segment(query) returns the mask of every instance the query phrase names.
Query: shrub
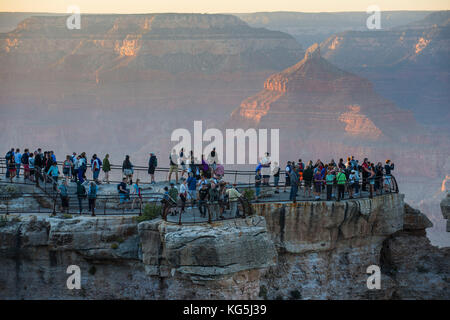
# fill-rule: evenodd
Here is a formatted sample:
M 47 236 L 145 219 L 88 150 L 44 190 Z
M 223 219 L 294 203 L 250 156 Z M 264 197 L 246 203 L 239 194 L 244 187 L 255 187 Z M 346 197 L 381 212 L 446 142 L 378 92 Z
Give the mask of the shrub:
M 0 227 L 2 227 L 6 225 L 8 221 L 8 219 L 6 215 L 2 215 L 1 217 L 0 215 Z
M 111 245 L 111 249 L 115 249 L 114 250 L 118 248 L 120 246 L 116 243 L 112 243 Z
M 72 215 L 68 214 L 63 214 L 62 218 L 65 219 L 71 219 L 74 217 Z
M 161 205 L 154 203 L 150 203 L 152 204 L 145 204 L 142 211 L 142 215 L 138 217 L 137 216 L 137 221 L 140 222 L 150 220 L 152 220 L 162 215 L 162 207 Z
M 243 190 L 242 195 L 249 200 L 249 201 L 254 199 L 255 197 L 255 190 L 253 189 L 248 188 Z
M 265 300 L 269 299 L 267 297 L 267 289 L 264 285 L 260 287 L 259 296 L 260 297 L 264 299 Z

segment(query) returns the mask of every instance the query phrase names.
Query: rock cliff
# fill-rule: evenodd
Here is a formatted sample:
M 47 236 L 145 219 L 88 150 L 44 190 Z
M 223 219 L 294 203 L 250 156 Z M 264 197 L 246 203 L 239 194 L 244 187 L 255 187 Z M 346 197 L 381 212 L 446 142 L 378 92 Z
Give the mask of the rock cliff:
M 305 202 L 294 204 L 264 203 L 255 205 L 256 215 L 244 219 L 197 225 L 173 225 L 157 219 L 138 223 L 134 217 L 80 217 L 68 219 L 26 217 L 2 219 L 0 226 L 0 298 L 5 299 L 272 299 L 390 299 L 448 298 L 449 250 L 431 246 L 424 233 L 430 223 L 424 215 L 404 204 L 402 195 L 392 194 L 368 200 L 345 201 L 340 203 L 324 202 Z M 381 290 L 368 290 L 366 268 L 371 265 L 379 265 L 381 272 Z M 81 270 L 81 289 L 68 290 L 66 286 L 68 275 L 65 271 L 69 265 L 78 265 Z

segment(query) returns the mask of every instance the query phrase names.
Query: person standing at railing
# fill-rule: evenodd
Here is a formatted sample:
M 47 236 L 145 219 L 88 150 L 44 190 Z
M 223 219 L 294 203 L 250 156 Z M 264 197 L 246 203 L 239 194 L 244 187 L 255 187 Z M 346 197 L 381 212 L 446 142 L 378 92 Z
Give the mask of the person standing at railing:
M 78 180 L 79 173 L 80 161 L 81 157 L 79 156 L 78 156 L 73 160 L 73 173 L 74 171 L 73 178 L 72 182 L 77 182 Z
M 66 158 L 63 163 L 63 174 L 66 179 L 68 179 L 70 178 L 73 164 L 71 160 L 71 156 L 69 155 L 67 155 Z
M 30 174 L 29 167 L 29 149 L 25 149 L 23 154 L 22 155 L 21 159 L 21 163 L 23 167 L 24 171 L 24 180 L 30 179 L 29 178 Z
M 127 178 L 125 177 L 124 176 L 121 183 L 117 185 L 117 188 L 119 195 L 120 198 L 119 205 L 121 205 L 127 202 L 128 202 L 129 196 L 129 191 L 127 188 Z
M 174 148 L 169 156 L 169 167 L 170 165 L 168 176 L 168 182 L 172 181 L 171 180 L 172 174 L 174 171 L 176 178 L 176 184 L 178 184 L 178 157 Z
M 62 212 L 64 212 L 68 213 L 69 205 L 69 200 L 68 189 L 67 178 L 63 180 L 62 184 L 58 187 L 58 191 L 60 195 L 61 201 Z
M 78 180 L 81 181 L 82 184 L 86 178 L 85 173 L 87 169 L 87 160 L 85 152 L 82 152 L 79 159 L 78 164 Z
M 186 159 L 187 159 L 186 155 L 184 151 L 184 148 L 181 148 L 179 155 L 179 161 L 182 169 L 180 178 L 181 177 L 182 179 L 187 172 L 186 163 Z
M 89 212 L 93 213 L 90 215 L 95 216 L 96 201 L 97 195 L 98 187 L 94 181 L 93 181 L 89 183 L 88 200 Z
M 381 162 L 378 162 L 374 169 L 375 173 L 375 190 L 376 194 L 380 194 L 382 193 L 383 185 L 383 166 Z
M 40 149 L 37 150 L 39 151 L 35 151 L 34 161 L 34 165 L 35 179 L 37 186 L 39 186 L 39 182 L 40 178 L 42 181 L 42 175 L 41 177 L 42 172 L 43 162 L 43 156 L 40 152 Z
M 126 155 L 124 162 L 123 160 L 122 171 L 123 173 L 126 178 L 128 184 L 131 185 L 132 185 L 133 173 L 133 167 L 134 167 L 130 160 L 130 156 L 128 155 Z
M 371 173 L 369 169 L 370 163 L 368 162 L 368 158 L 364 158 L 364 160 L 361 166 L 362 178 L 362 191 L 367 191 L 367 189 L 366 187 L 368 183 L 368 177 L 369 177 Z
M 57 191 L 56 190 L 58 181 L 59 174 L 59 170 L 55 161 L 51 166 L 47 173 L 47 175 L 51 177 L 52 178 L 53 186 L 53 190 Z
M 272 173 L 274 180 L 274 184 L 275 190 L 274 192 L 278 194 L 279 192 L 279 186 L 280 172 L 281 170 L 279 166 L 278 167 L 278 162 L 274 162 L 274 166 L 272 172 Z
M 14 156 L 14 148 L 10 148 L 12 149 L 6 153 L 8 154 L 5 155 L 5 165 L 6 169 L 5 178 L 8 179 L 10 177 L 10 173 L 9 166 L 12 158 L 13 160 Z
M 91 162 L 91 168 L 93 176 L 93 180 L 94 180 L 96 184 L 101 184 L 101 183 L 98 178 L 99 176 L 102 164 L 101 160 L 98 158 L 96 154 L 95 153 L 92 157 Z
M 16 178 L 18 179 L 20 175 L 21 161 L 22 153 L 21 155 L 20 150 L 21 149 L 17 148 L 15 154 L 14 154 L 16 169 Z
M 76 182 L 77 178 L 76 175 L 78 174 L 75 171 L 75 164 L 77 160 L 77 156 L 76 152 L 72 152 L 74 153 L 70 156 L 71 163 L 72 161 L 71 174 L 71 180 L 72 182 Z
M 339 201 L 342 199 L 344 199 L 345 191 L 345 186 L 347 182 L 347 180 L 346 176 L 344 172 L 344 169 L 340 168 L 339 171 L 336 176 L 337 187 L 338 189 L 338 194 L 337 201 Z
M 180 215 L 185 212 L 185 206 L 187 199 L 188 194 L 187 190 L 187 183 L 185 178 L 181 178 L 181 182 L 179 194 L 181 202 L 181 206 Z
M 313 176 L 314 175 L 313 172 L 312 161 L 309 161 L 308 165 L 307 166 L 303 172 L 303 178 L 305 187 L 304 190 L 304 196 L 305 198 L 307 193 L 308 193 L 308 197 L 311 197 L 311 192 Z
M 17 168 L 15 162 L 15 157 L 12 157 L 8 163 L 8 169 L 7 169 L 9 172 L 9 177 L 11 184 L 13 181 L 13 179 L 16 175 Z
M 87 197 L 87 193 L 85 187 L 79 179 L 76 183 L 77 183 L 77 189 L 76 193 L 78 201 L 79 207 L 79 212 L 80 216 L 82 214 L 82 210 L 83 200 Z
M 216 169 L 216 167 L 219 162 L 218 156 L 215 146 L 208 156 L 207 160 L 208 162 L 209 168 L 211 168 L 211 176 L 213 173 Z
M 206 182 L 205 184 L 201 184 L 201 186 L 199 192 L 199 203 L 198 207 L 201 215 L 202 217 L 206 217 L 207 205 L 208 198 L 209 194 L 208 185 Z
M 238 202 L 239 198 L 243 195 L 236 190 L 236 186 L 235 184 L 225 191 L 225 192 L 228 198 L 228 200 L 230 204 L 230 211 L 231 217 L 235 218 L 239 217 L 237 216 L 238 206 Z
M 292 201 L 294 202 L 292 203 L 296 203 L 296 198 L 298 191 L 298 187 L 300 182 L 299 177 L 297 170 L 293 169 L 291 170 L 290 171 L 290 183 L 291 187 L 289 200 Z
M 260 196 L 261 188 L 262 177 L 261 173 L 261 169 L 257 169 L 255 177 L 255 200 L 258 201 Z
M 285 181 L 284 192 L 286 192 L 286 188 L 290 186 L 291 185 L 290 176 L 290 171 L 292 170 L 291 161 L 288 161 L 286 166 L 285 169 Z
M 29 178 L 31 182 L 34 182 L 35 174 L 35 168 L 34 164 L 35 160 L 33 152 L 32 152 L 30 153 L 29 154 L 29 161 L 28 159 L 29 165 Z
M 261 165 L 262 183 L 264 186 L 268 186 L 271 173 L 271 161 L 269 152 L 266 152 L 264 157 L 261 160 Z
M 355 170 L 351 170 L 348 181 L 348 185 L 349 199 L 353 199 L 353 195 L 357 196 L 359 193 L 359 175 L 357 171 Z
M 220 215 L 219 198 L 220 198 L 219 185 L 220 184 L 216 183 L 211 186 L 211 187 L 209 191 L 209 201 L 210 205 L 209 206 L 211 217 L 214 220 L 218 220 Z
M 331 170 L 327 173 L 326 178 L 326 186 L 327 198 L 326 196 L 327 201 L 330 201 L 332 197 L 333 185 L 334 185 L 336 176 L 335 175 L 335 171 L 331 169 L 328 170 Z
M 106 154 L 103 160 L 102 169 L 102 170 L 104 173 L 104 177 L 103 182 L 105 182 L 108 184 L 110 184 L 109 177 L 109 172 L 111 171 L 111 167 L 109 159 L 109 154 Z
M 369 184 L 369 198 L 372 198 L 373 196 L 375 183 L 375 179 L 374 164 L 372 163 L 368 163 L 367 172 L 368 170 L 368 176 L 367 180 Z
M 390 161 L 389 159 L 385 161 L 385 165 L 384 167 L 385 173 L 384 184 L 385 190 L 386 192 L 390 192 L 390 186 L 392 177 L 391 175 L 391 171 L 394 170 L 394 163 L 391 163 L 391 159 Z
M 313 174 L 314 188 L 315 200 L 318 201 L 320 200 L 321 193 L 322 191 L 323 177 L 321 172 L 322 171 L 317 168 L 315 171 L 314 176 Z
M 155 170 L 157 166 L 157 159 L 156 155 L 152 152 L 151 151 L 149 161 L 148 166 L 149 164 L 148 173 L 150 174 L 151 180 L 151 184 L 156 184 L 154 175 L 155 171 Z

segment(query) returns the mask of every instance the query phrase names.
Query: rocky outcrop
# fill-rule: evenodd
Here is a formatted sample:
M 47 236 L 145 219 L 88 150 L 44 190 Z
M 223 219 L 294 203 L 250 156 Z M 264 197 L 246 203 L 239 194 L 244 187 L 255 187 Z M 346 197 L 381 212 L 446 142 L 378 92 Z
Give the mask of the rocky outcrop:
M 138 223 L 134 217 L 82 217 L 66 219 L 56 218 L 17 217 L 0 220 L 0 298 L 5 299 L 261 299 L 389 299 L 448 298 L 449 250 L 431 246 L 423 231 L 431 225 L 424 215 L 404 204 L 402 194 L 389 194 L 372 199 L 337 202 L 300 202 L 295 204 L 261 203 L 254 205 L 256 215 L 242 219 L 217 222 L 212 224 L 176 225 L 158 219 Z M 366 285 L 367 266 L 378 265 L 381 271 L 381 290 L 369 290 Z M 70 290 L 66 287 L 67 269 L 72 264 L 81 268 L 81 289 Z

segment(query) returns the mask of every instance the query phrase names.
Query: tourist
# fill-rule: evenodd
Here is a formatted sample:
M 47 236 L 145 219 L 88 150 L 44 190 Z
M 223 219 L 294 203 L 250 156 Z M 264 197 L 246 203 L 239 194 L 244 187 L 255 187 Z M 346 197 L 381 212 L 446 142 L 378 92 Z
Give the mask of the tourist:
M 207 159 L 209 166 L 212 170 L 213 171 L 217 170 L 216 169 L 217 164 L 219 163 L 218 156 L 215 146 L 208 156 L 208 159 Z
M 169 195 L 170 197 L 173 201 L 176 204 L 178 200 L 178 194 L 179 192 L 177 188 L 176 188 L 174 183 L 170 183 Z M 173 213 L 172 215 L 174 215 Z
M 361 190 L 363 191 L 367 191 L 367 189 L 366 187 L 368 182 L 368 178 L 370 174 L 370 172 L 368 168 L 369 166 L 368 158 L 364 158 L 363 164 L 361 165 L 362 177 L 362 186 Z
M 219 185 L 217 182 L 216 184 L 212 185 L 209 191 L 209 201 L 210 205 L 209 206 L 211 214 L 211 218 L 214 220 L 218 220 L 219 218 L 220 213 L 219 202 L 220 195 L 219 190 Z
M 14 156 L 14 148 L 10 148 L 12 149 L 6 153 L 8 154 L 5 155 L 5 162 L 6 172 L 5 177 L 7 180 L 10 176 L 10 173 L 9 166 L 12 158 L 13 160 Z
M 72 161 L 71 160 L 71 156 L 69 155 L 67 155 L 65 160 L 63 163 L 63 176 L 68 179 L 70 178 L 73 165 Z
M 180 164 L 182 168 L 181 176 L 179 177 L 183 178 L 184 174 L 187 173 L 186 164 L 186 156 L 184 152 L 184 148 L 181 148 L 179 155 L 179 158 Z
M 294 202 L 295 204 L 296 202 L 296 198 L 298 190 L 299 183 L 300 183 L 298 171 L 293 168 L 290 171 L 290 182 L 291 188 L 290 193 L 289 200 Z
M 285 169 L 285 181 L 284 192 L 286 192 L 286 188 L 290 186 L 290 172 L 292 168 L 291 167 L 291 161 L 288 161 L 286 166 Z
M 127 188 L 127 183 L 128 179 L 127 177 L 123 177 L 122 182 L 118 184 L 117 188 L 118 190 L 120 201 L 119 200 L 119 205 L 125 204 L 125 203 L 129 201 L 129 191 Z
M 87 197 L 87 193 L 85 188 L 81 181 L 79 180 L 75 183 L 77 183 L 77 189 L 76 193 L 78 201 L 79 207 L 79 212 L 80 216 L 82 214 L 83 200 Z
M 141 209 L 142 207 L 143 202 L 142 197 L 142 189 L 139 184 L 140 183 L 140 179 L 136 179 L 136 181 L 134 185 L 133 184 L 133 189 L 131 194 L 133 199 L 131 207 L 131 211 L 132 210 L 134 209 L 134 205 L 136 201 L 136 199 L 139 203 Z
M 9 177 L 11 184 L 13 181 L 13 179 L 16 175 L 17 169 L 15 161 L 15 157 L 13 156 L 10 160 L 8 164 Z
M 268 186 L 271 172 L 271 161 L 269 152 L 266 152 L 264 157 L 261 160 L 261 166 L 262 182 L 264 186 Z
M 69 207 L 69 203 L 68 186 L 67 179 L 64 179 L 58 189 L 59 195 L 60 193 L 62 212 L 68 213 Z
M 24 169 L 24 180 L 30 179 L 29 178 L 30 174 L 29 165 L 29 149 L 24 149 L 24 153 L 22 155 L 21 159 L 21 163 Z
M 190 172 L 187 181 L 188 191 L 189 199 L 192 199 L 190 200 L 195 201 L 197 197 L 196 196 L 196 191 L 197 181 L 195 176 L 193 172 Z
M 305 187 L 304 192 L 304 198 L 308 192 L 308 197 L 311 197 L 311 191 L 312 193 L 311 187 L 312 189 L 312 183 L 314 174 L 313 170 L 312 161 L 309 161 L 307 166 L 303 172 L 303 178 Z
M 73 178 L 73 182 L 77 182 L 78 180 L 79 172 L 79 168 L 81 161 L 80 162 L 81 157 L 79 156 L 77 156 L 73 162 L 73 173 L 74 171 Z
M 150 174 L 151 180 L 151 184 L 155 184 L 155 175 L 154 177 L 156 166 L 157 168 L 157 159 L 156 155 L 152 152 L 151 151 L 148 166 L 148 173 Z
M 107 182 L 105 183 L 110 184 L 109 175 L 109 174 L 111 170 L 111 165 L 109 159 L 109 154 L 106 154 L 103 160 L 102 169 L 102 170 L 104 173 L 104 174 L 103 182 Z
M 181 202 L 181 205 L 180 216 L 181 218 L 181 214 L 184 213 L 185 209 L 185 205 L 187 200 L 188 194 L 187 182 L 185 178 L 181 178 L 182 184 L 181 182 L 179 194 Z
M 358 193 L 355 192 L 359 186 L 357 181 L 359 181 L 358 175 L 356 171 L 352 169 L 348 179 L 348 187 L 349 199 L 353 199 L 353 194 L 357 195 L 356 194 Z
M 392 177 L 391 175 L 391 171 L 394 170 L 394 163 L 391 163 L 391 159 L 390 161 L 389 159 L 385 161 L 384 172 L 385 170 L 384 184 L 385 190 L 386 192 L 390 192 L 390 186 Z
M 16 167 L 16 178 L 18 179 L 20 175 L 21 161 L 22 153 L 21 155 L 20 150 L 21 149 L 17 148 L 14 154 L 14 159 Z
M 376 194 L 381 194 L 383 189 L 383 166 L 381 162 L 378 162 L 374 169 L 375 173 L 375 190 Z
M 369 198 L 371 198 L 373 197 L 375 181 L 375 176 L 374 167 L 373 163 L 367 163 L 367 171 L 368 177 L 367 175 L 367 180 L 369 184 L 370 191 Z
M 202 175 L 209 179 L 211 176 L 211 175 L 208 163 L 205 161 L 204 156 L 202 153 L 201 160 Z
M 206 184 L 202 184 L 199 190 L 199 201 L 198 208 L 202 217 L 206 217 L 207 205 L 208 198 L 209 194 L 208 185 L 206 182 Z
M 230 204 L 230 213 L 232 218 L 237 218 L 238 216 L 237 211 L 238 213 L 238 201 L 241 196 L 242 196 L 236 189 L 236 184 L 232 184 L 234 185 L 230 188 L 226 190 L 226 194 L 228 198 L 228 200 Z
M 326 190 L 327 198 L 326 196 L 327 201 L 330 201 L 332 197 L 333 187 L 335 180 L 335 172 L 332 168 L 331 170 L 329 170 L 326 176 Z
M 130 160 L 130 156 L 128 155 L 126 155 L 124 162 L 123 160 L 122 171 L 123 173 L 126 178 L 128 184 L 132 186 L 132 182 L 134 170 L 133 167 L 134 167 Z
M 77 160 L 77 153 L 75 152 L 73 152 L 71 156 L 72 167 L 71 168 L 71 180 L 72 182 L 76 182 L 77 178 L 77 172 L 75 172 L 75 163 Z
M 50 178 L 51 177 L 53 184 L 53 188 L 55 192 L 57 189 L 57 185 L 59 174 L 59 172 L 56 161 L 55 163 L 54 161 L 53 163 L 47 172 L 47 174 Z
M 35 180 L 35 167 L 34 163 L 35 163 L 34 153 L 32 152 L 30 153 L 29 154 L 28 164 L 29 166 L 29 177 L 30 181 L 34 182 Z
M 172 173 L 175 173 L 176 178 L 176 182 L 178 185 L 178 157 L 174 148 L 169 156 L 169 167 L 170 165 L 168 176 L 168 182 L 170 182 L 171 181 Z
M 85 152 L 82 152 L 79 159 L 78 168 L 78 180 L 82 183 L 85 181 L 86 177 L 85 173 L 87 169 L 87 160 Z
M 98 187 L 97 184 L 93 181 L 91 181 L 89 185 L 88 194 L 88 209 L 92 216 L 95 216 L 95 210 Z
M 347 182 L 347 178 L 344 172 L 344 169 L 342 168 L 337 169 L 339 170 L 338 174 L 336 175 L 336 179 L 338 191 L 338 196 L 337 201 L 339 201 L 342 199 L 344 199 L 345 190 L 345 186 Z M 342 164 L 343 166 L 343 161 Z
M 257 169 L 257 171 L 255 177 L 255 200 L 258 201 L 260 196 L 261 186 L 262 178 L 261 173 L 261 169 Z
M 101 160 L 98 158 L 96 154 L 95 153 L 92 157 L 91 162 L 91 168 L 93 176 L 93 180 L 94 180 L 96 184 L 101 184 L 101 183 L 98 178 L 101 170 L 102 164 Z
M 272 173 L 274 180 L 275 191 L 274 191 L 277 195 L 279 192 L 279 186 L 280 172 L 281 170 L 279 166 L 278 167 L 278 162 L 274 162 L 274 166 L 272 172 Z
M 43 156 L 40 151 L 42 149 L 37 149 L 39 150 L 35 151 L 34 160 L 34 165 L 35 181 L 37 186 L 39 186 L 39 179 L 43 180 L 42 179 L 42 174 L 41 176 L 43 164 Z
M 313 176 L 314 186 L 315 199 L 316 201 L 320 200 L 320 197 L 322 189 L 323 177 L 320 170 L 316 170 L 316 171 Z

